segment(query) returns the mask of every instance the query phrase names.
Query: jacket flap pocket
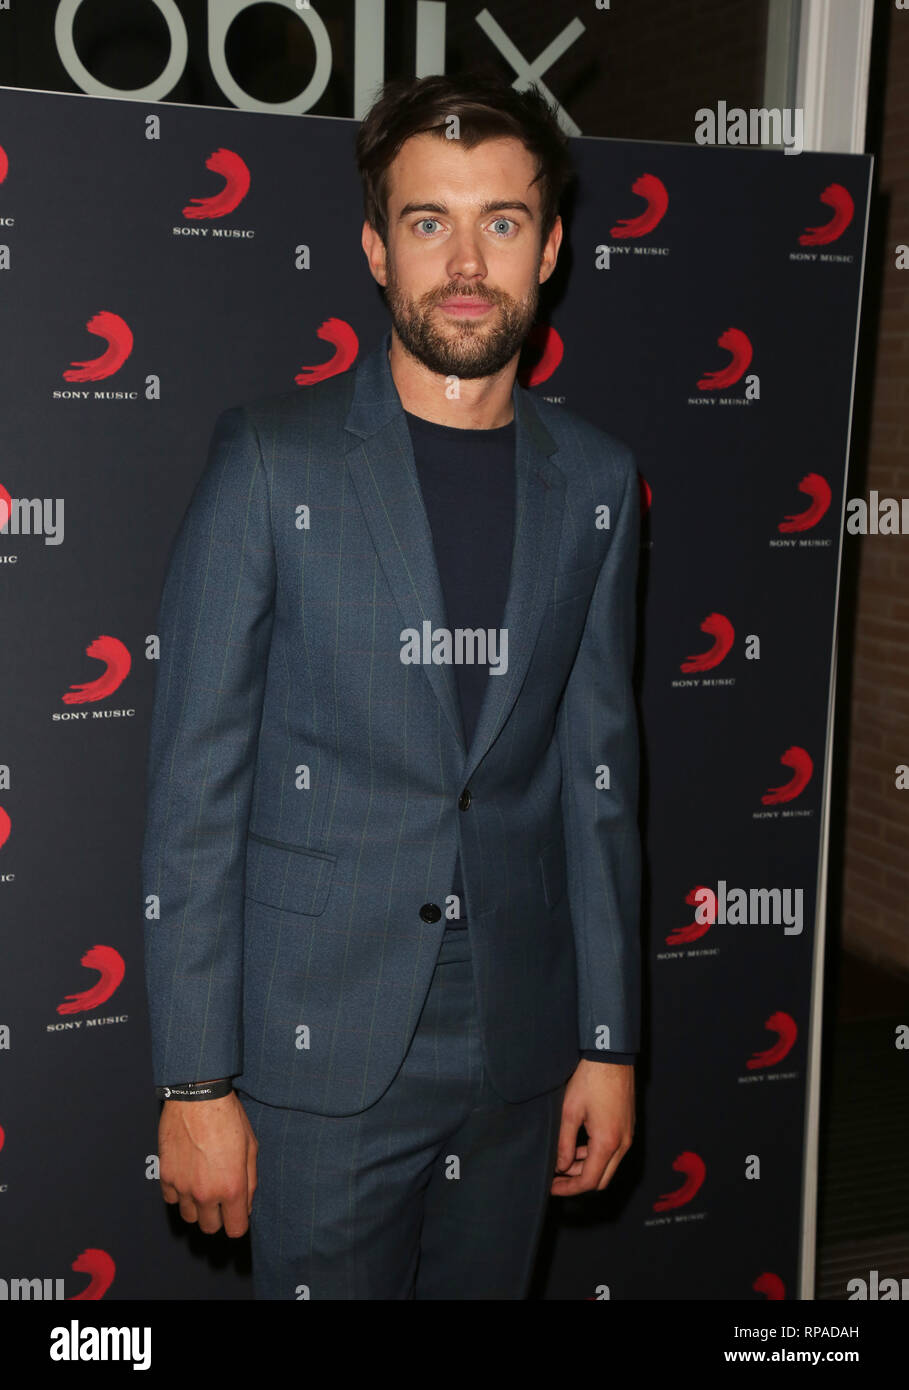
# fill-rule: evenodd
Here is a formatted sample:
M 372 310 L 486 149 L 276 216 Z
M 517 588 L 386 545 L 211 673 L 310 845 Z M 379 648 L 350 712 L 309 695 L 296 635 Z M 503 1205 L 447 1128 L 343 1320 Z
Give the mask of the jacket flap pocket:
M 585 596 L 589 598 L 592 594 L 602 562 L 598 561 L 590 565 L 555 575 L 553 598 L 557 604 L 579 596 Z
M 245 895 L 250 899 L 288 912 L 316 916 L 324 912 L 335 869 L 336 856 L 283 842 L 267 839 L 249 831 L 247 846 Z

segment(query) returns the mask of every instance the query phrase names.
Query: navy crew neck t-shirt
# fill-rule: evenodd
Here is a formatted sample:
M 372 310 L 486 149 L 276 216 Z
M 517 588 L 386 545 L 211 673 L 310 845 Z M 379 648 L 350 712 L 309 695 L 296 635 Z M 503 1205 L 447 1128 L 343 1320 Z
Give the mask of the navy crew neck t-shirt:
M 510 578 L 515 506 L 515 421 L 492 429 L 464 429 L 439 424 L 405 411 L 422 495 L 430 526 L 446 612 L 445 621 L 433 624 L 453 630 L 459 628 L 501 629 Z M 504 676 L 489 676 L 489 664 L 455 662 L 454 669 L 466 746 L 470 747 L 488 681 Z M 458 856 L 451 892 L 457 894 L 462 918 L 449 922 L 449 930 L 466 924 L 466 906 Z M 501 647 L 498 643 L 493 653 L 501 659 Z

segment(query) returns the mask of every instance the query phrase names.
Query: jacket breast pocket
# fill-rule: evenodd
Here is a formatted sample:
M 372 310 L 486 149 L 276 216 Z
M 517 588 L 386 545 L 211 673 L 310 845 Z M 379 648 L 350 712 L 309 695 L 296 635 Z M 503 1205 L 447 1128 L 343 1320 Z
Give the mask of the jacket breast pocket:
M 592 564 L 556 575 L 554 582 L 553 600 L 557 605 L 582 596 L 589 598 L 592 594 L 601 565 L 601 560 Z
M 551 908 L 557 906 L 567 892 L 567 871 L 563 841 L 561 837 L 546 843 L 539 852 L 539 862 L 544 895 L 547 905 Z
M 249 831 L 247 844 L 245 896 L 253 900 L 289 913 L 317 916 L 324 912 L 335 872 L 336 856 L 264 837 Z

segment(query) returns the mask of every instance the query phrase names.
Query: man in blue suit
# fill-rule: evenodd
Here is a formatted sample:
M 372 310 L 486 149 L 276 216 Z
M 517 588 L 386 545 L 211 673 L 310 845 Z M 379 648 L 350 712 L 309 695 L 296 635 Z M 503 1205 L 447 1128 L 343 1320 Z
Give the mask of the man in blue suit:
M 385 291 L 393 326 L 379 347 L 345 375 L 224 412 L 171 554 L 158 615 L 161 653 L 151 730 L 143 882 L 154 1075 L 163 1101 L 158 1145 L 163 1196 L 205 1231 L 251 1232 L 255 1297 L 279 1299 L 524 1299 L 548 1197 L 605 1188 L 632 1141 L 640 994 L 638 740 L 632 685 L 639 520 L 638 476 L 629 448 L 572 412 L 534 397 L 516 383 L 517 360 L 562 240 L 557 201 L 571 172 L 565 140 L 544 98 L 479 76 L 387 83 L 357 137 L 366 213 L 361 242 L 372 274 Z

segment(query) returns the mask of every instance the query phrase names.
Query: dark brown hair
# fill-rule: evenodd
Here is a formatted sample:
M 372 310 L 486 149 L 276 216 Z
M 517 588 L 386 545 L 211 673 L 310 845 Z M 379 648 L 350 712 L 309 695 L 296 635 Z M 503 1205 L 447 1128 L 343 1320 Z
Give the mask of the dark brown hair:
M 562 194 L 574 174 L 567 139 L 552 108 L 534 84 L 521 93 L 494 75 L 476 72 L 454 76 L 438 75 L 415 79 L 393 79 L 385 83 L 380 94 L 362 122 L 356 140 L 356 157 L 363 185 L 365 218 L 386 243 L 387 239 L 387 171 L 405 141 L 416 134 L 435 131 L 443 138 L 451 116 L 459 118 L 459 138 L 468 149 L 490 138 L 512 137 L 520 140 L 536 161 L 537 172 L 532 182 L 541 184 L 541 246 L 545 243 L 557 215 Z

